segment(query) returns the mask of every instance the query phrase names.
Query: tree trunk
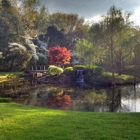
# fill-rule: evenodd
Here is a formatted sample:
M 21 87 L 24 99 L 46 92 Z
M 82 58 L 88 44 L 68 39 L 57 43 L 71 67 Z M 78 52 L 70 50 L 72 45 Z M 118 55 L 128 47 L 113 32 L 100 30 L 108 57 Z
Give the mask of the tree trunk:
M 11 62 L 10 69 L 11 72 L 13 69 L 15 59 L 13 58 Z

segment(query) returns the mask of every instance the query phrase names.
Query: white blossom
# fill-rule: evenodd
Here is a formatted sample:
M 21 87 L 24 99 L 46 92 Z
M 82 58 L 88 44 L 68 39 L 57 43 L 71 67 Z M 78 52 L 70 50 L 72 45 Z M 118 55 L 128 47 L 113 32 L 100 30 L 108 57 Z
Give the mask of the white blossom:
M 4 52 L 0 52 L 0 57 L 2 57 L 3 53 Z
M 10 49 L 11 47 L 10 51 L 16 50 L 17 49 L 21 49 L 25 51 L 26 51 L 25 45 L 24 47 L 23 45 L 16 43 L 10 43 L 9 41 L 8 46 Z M 15 49 L 14 50 L 14 48 L 15 48 Z

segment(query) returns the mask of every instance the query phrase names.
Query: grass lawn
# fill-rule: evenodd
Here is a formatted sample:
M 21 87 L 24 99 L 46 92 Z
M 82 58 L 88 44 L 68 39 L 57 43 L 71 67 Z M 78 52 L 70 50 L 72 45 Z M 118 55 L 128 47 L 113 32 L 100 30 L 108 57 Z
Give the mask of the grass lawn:
M 137 66 L 132 65 L 128 65 L 130 66 L 126 66 L 123 70 L 122 72 L 125 74 L 134 75 L 140 79 L 140 65 L 135 65 Z
M 115 75 L 115 78 L 116 84 L 134 84 L 134 76 L 132 75 L 123 74 L 119 75 L 117 73 L 113 74 Z M 113 73 L 108 72 L 104 72 L 101 77 L 102 79 L 102 81 L 110 82 L 111 84 L 112 74 Z M 140 79 L 138 78 L 136 78 L 136 81 L 137 83 L 140 82 Z
M 12 79 L 17 77 L 18 76 L 24 72 L 0 72 L 0 83 L 3 82 L 8 81 Z
M 87 112 L 65 111 L 48 109 L 36 107 L 26 106 L 18 104 L 12 103 L 0 103 L 0 140 L 140 140 L 140 113 L 101 113 Z

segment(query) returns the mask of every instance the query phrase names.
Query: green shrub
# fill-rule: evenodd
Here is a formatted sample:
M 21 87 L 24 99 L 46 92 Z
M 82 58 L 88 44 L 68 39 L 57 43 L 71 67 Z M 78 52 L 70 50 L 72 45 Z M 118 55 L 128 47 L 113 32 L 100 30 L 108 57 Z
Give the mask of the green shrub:
M 51 87 L 50 92 L 52 96 L 52 94 L 55 95 L 62 95 L 63 93 L 63 89 L 59 88 Z
M 0 97 L 0 102 L 9 102 L 13 99 L 10 98 Z
M 101 66 L 97 66 L 90 64 L 85 67 L 90 70 L 95 74 L 98 75 L 100 75 L 105 71 L 104 68 L 100 67 Z
M 86 64 L 86 68 L 92 71 L 93 73 L 94 71 L 96 66 L 92 64 L 88 64 L 87 66 Z
M 104 68 L 97 66 L 94 68 L 94 72 L 96 75 L 100 75 L 105 71 Z
M 52 75 L 59 75 L 63 73 L 63 69 L 61 67 L 53 66 L 55 65 L 50 65 L 48 69 L 49 70 L 49 74 Z
M 87 68 L 83 65 L 75 65 L 74 64 L 73 69 L 84 69 Z
M 73 71 L 73 67 L 68 67 L 64 69 L 64 73 L 68 73 L 72 71 Z

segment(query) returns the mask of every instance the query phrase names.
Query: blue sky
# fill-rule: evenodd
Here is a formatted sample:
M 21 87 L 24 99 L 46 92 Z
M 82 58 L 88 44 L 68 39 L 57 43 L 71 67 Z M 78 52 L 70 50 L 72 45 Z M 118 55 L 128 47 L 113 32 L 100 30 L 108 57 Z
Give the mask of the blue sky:
M 105 15 L 111 6 L 114 5 L 118 8 L 119 8 L 125 11 L 132 12 L 133 15 L 131 19 L 139 24 L 140 22 L 140 0 L 40 0 L 41 4 L 45 4 L 48 8 L 50 12 L 50 13 L 61 12 L 71 13 L 78 14 L 78 15 L 90 20 L 92 19 L 96 21 L 97 20 L 98 20 L 101 15 Z

